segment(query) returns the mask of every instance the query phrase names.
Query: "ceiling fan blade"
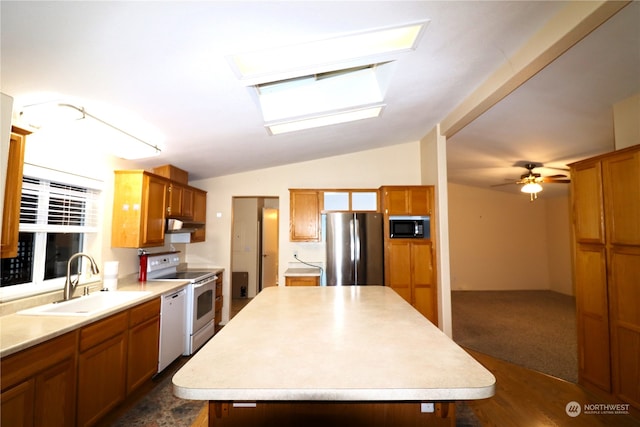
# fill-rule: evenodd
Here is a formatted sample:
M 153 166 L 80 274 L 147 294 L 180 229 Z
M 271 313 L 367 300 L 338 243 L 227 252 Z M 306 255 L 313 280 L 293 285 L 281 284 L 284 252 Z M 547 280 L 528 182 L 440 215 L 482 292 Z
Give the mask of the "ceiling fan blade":
M 571 181 L 570 179 L 566 178 L 562 179 L 558 178 L 554 178 L 546 177 L 547 178 L 543 178 L 541 182 L 544 183 L 570 183 Z
M 541 166 L 547 169 L 552 169 L 562 171 L 570 171 L 570 169 L 565 167 L 565 168 L 560 167 L 546 166 Z
M 561 174 L 555 174 L 557 175 L 552 175 L 544 177 L 546 179 L 550 178 L 553 179 L 564 178 L 568 178 L 567 175 Z
M 512 181 L 507 183 L 497 184 L 491 185 L 491 187 L 495 187 L 508 185 L 521 184 L 521 182 L 519 181 Z

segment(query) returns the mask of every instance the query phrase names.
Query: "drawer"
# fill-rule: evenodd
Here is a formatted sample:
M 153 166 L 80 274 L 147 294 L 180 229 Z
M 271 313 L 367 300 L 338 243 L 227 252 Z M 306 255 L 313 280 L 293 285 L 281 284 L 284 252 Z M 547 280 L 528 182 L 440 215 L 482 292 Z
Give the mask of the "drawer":
M 128 328 L 128 323 L 129 311 L 124 311 L 100 321 L 98 321 L 81 329 L 80 334 L 80 352 L 85 351 L 96 345 L 101 343 L 114 336 L 125 332 Z
M 129 326 L 132 327 L 152 318 L 159 316 L 160 312 L 160 308 L 161 302 L 159 297 L 154 300 L 141 304 L 130 309 L 130 315 Z

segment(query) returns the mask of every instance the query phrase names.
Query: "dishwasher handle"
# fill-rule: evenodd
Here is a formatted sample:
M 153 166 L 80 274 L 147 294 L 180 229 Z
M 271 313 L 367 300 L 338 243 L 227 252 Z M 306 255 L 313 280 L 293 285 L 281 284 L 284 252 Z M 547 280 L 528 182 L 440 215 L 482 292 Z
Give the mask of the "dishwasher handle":
M 174 299 L 179 297 L 183 294 L 185 294 L 186 290 L 184 289 L 179 290 L 179 291 L 172 294 L 165 295 L 164 298 L 168 300 L 170 299 Z

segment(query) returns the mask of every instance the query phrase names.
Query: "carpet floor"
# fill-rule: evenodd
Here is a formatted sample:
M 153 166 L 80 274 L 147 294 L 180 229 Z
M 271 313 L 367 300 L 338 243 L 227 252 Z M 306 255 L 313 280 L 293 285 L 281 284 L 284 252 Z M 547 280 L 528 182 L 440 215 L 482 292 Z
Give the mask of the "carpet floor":
M 575 300 L 573 297 L 550 291 L 453 291 L 452 295 L 453 337 L 454 341 L 464 347 L 534 370 L 575 383 L 577 383 L 577 342 Z

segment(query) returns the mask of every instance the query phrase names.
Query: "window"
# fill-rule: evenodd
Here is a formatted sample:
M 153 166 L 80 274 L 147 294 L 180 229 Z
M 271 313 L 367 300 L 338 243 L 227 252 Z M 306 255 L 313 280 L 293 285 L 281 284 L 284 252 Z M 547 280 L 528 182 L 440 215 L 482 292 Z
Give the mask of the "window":
M 344 211 L 348 212 L 359 211 L 378 211 L 378 192 L 374 190 L 361 189 L 363 190 L 349 190 L 327 191 L 323 191 L 323 211 Z
M 91 180 L 60 173 L 37 173 L 42 169 L 25 165 L 20 212 L 18 254 L 15 258 L 1 259 L 0 296 L 5 300 L 62 288 L 66 274 L 67 262 L 71 255 L 83 251 L 90 236 L 97 234 L 100 190 L 74 184 L 73 181 L 84 183 Z M 53 176 L 59 180 L 39 178 L 32 175 L 45 175 Z M 75 267 L 74 275 L 78 273 L 80 266 Z

